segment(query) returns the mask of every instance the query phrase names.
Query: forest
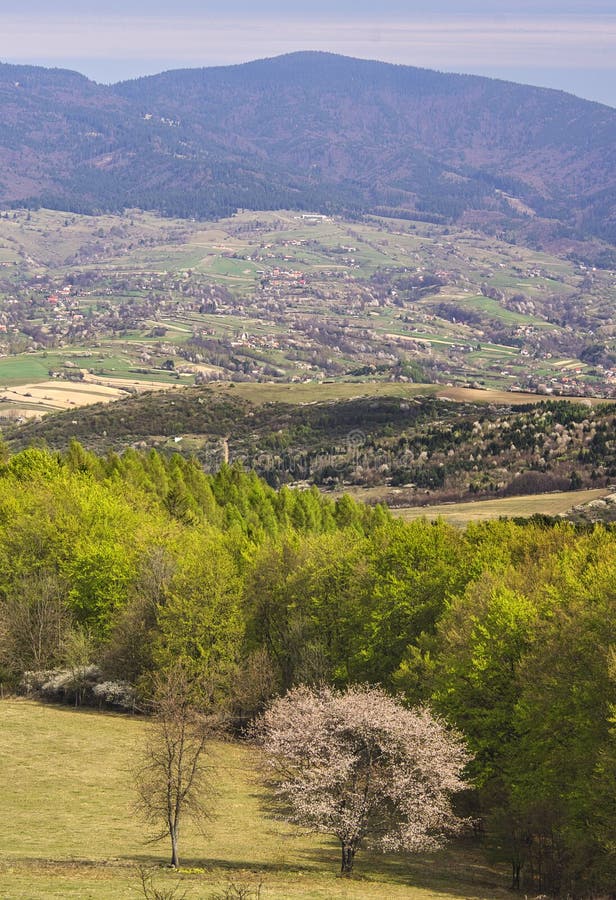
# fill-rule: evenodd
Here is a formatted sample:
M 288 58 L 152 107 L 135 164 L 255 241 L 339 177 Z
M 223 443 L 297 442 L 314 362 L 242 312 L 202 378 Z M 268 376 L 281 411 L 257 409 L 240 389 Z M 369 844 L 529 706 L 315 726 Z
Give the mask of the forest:
M 300 481 L 339 490 L 356 486 L 383 486 L 382 498 L 391 506 L 417 505 L 469 498 L 520 495 L 598 487 L 610 488 L 616 475 L 616 445 L 614 441 L 614 404 L 600 403 L 595 408 L 559 399 L 513 406 L 464 403 L 424 396 L 405 396 L 402 389 L 390 396 L 366 396 L 293 404 L 282 393 L 280 401 L 257 402 L 235 389 L 197 387 L 125 398 L 118 404 L 98 404 L 7 427 L 5 438 L 12 451 L 41 441 L 55 449 L 65 449 L 73 436 L 89 450 L 100 451 L 110 447 L 119 452 L 131 446 L 164 449 L 174 445 L 182 455 L 194 455 L 205 470 L 216 471 L 222 460 L 222 439 L 226 441 L 230 458 L 254 470 L 273 486 Z
M 47 699 L 140 711 L 156 679 L 179 662 L 205 686 L 200 702 L 209 710 L 223 711 L 237 739 L 271 700 L 300 685 L 377 685 L 412 708 L 426 705 L 463 735 L 472 758 L 467 771 L 472 786 L 459 801 L 459 812 L 473 821 L 474 839 L 491 858 L 510 865 L 511 887 L 579 898 L 608 895 L 616 880 L 613 815 L 616 799 L 616 533 L 610 525 L 583 526 L 545 520 L 483 522 L 458 529 L 441 522 L 395 520 L 385 506 L 368 507 L 344 496 L 333 501 L 316 490 L 274 489 L 255 474 L 235 464 L 206 475 L 193 459 L 132 450 L 98 456 L 73 441 L 64 453 L 32 447 L 11 455 L 4 447 L 0 472 L 0 679 L 4 690 L 31 691 Z

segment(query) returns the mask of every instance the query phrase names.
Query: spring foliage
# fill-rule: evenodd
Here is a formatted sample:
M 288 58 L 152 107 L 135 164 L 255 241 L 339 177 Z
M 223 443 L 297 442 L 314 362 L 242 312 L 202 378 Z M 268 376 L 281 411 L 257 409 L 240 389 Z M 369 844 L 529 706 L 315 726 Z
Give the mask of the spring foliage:
M 130 683 L 138 700 L 178 661 L 203 687 L 203 702 L 224 707 L 242 728 L 274 698 L 301 684 L 330 684 L 338 690 L 361 683 L 380 684 L 385 691 L 402 693 L 410 706 L 428 705 L 464 734 L 473 757 L 470 770 L 475 788 L 473 816 L 482 820 L 493 853 L 511 864 L 512 881 L 529 891 L 598 894 L 616 884 L 616 848 L 613 841 L 616 689 L 616 532 L 610 526 L 578 529 L 565 522 L 487 522 L 459 530 L 440 522 L 401 523 L 382 508 L 369 509 L 348 498 L 334 501 L 314 491 L 273 490 L 254 475 L 232 465 L 209 477 L 188 459 L 132 452 L 98 458 L 74 444 L 64 456 L 32 447 L 0 465 L 0 680 L 17 684 L 30 669 L 100 672 L 101 683 Z M 58 680 L 50 673 L 37 681 L 52 685 Z

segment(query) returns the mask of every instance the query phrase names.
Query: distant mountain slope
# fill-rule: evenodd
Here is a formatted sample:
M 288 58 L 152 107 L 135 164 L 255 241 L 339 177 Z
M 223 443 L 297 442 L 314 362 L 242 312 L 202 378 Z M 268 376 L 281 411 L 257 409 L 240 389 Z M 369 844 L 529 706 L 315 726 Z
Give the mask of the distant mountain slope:
M 473 76 L 453 75 L 308 51 L 236 66 L 172 71 L 107 87 L 95 84 L 72 72 L 0 65 L 0 200 L 33 200 L 73 208 L 112 209 L 133 204 L 186 216 L 224 214 L 238 207 L 257 208 L 288 206 L 335 212 L 413 212 L 442 221 L 459 217 L 496 227 L 521 225 L 533 216 L 556 220 L 563 234 L 594 233 L 616 242 L 616 110 L 563 93 Z

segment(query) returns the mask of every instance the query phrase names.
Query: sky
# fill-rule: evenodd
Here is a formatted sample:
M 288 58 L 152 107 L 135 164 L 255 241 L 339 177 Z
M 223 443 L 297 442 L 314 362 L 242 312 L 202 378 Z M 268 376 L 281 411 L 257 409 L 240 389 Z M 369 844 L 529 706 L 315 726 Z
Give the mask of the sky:
M 107 83 L 176 68 L 233 64 L 300 50 L 324 50 L 347 55 L 454 72 L 471 73 L 559 89 L 616 107 L 616 0 L 404 0 L 209 0 L 1 0 L 0 61 L 72 68 L 97 81 Z

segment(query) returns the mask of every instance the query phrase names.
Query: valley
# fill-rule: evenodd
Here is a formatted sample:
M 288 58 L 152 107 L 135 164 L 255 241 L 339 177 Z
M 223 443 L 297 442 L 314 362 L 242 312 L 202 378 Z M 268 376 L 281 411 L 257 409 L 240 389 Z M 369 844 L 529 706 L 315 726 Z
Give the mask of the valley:
M 615 796 L 616 366 L 616 109 L 557 90 L 304 50 L 243 64 L 180 69 L 103 85 L 68 69 L 0 63 L 0 756 L 2 760 L 0 894 L 8 900 L 114 898 L 493 900 L 511 895 L 584 900 L 613 897 Z M 156 19 L 156 3 L 132 20 L 126 3 L 108 4 L 99 22 L 121 10 L 124 31 Z M 578 34 L 559 10 L 557 39 Z M 530 12 L 524 12 L 524 54 L 531 48 Z M 262 9 L 256 41 L 272 26 Z M 188 22 L 179 7 L 165 22 Z
M 42 210 L 5 212 L 0 219 L 0 417 L 11 420 L 60 407 L 167 386 L 221 381 L 318 385 L 324 382 L 426 383 L 501 391 L 606 398 L 616 395 L 616 332 L 612 314 L 616 298 L 616 274 L 583 262 L 577 250 L 554 256 L 469 230 L 373 217 L 355 221 L 296 213 L 242 213 L 213 223 L 166 219 L 132 210 L 122 216 L 88 217 Z M 63 402 L 54 401 L 62 382 Z
M 546 254 L 467 230 L 371 217 L 355 221 L 294 212 L 246 212 L 215 222 L 168 220 L 147 212 L 128 211 L 122 216 L 93 217 L 24 210 L 4 213 L 0 220 L 0 249 L 5 253 L 0 278 L 0 423 L 11 447 L 18 450 L 34 440 L 64 450 L 72 439 L 97 452 L 152 449 L 195 455 L 207 472 L 230 460 L 254 469 L 272 484 L 316 485 L 325 490 L 366 489 L 366 498 L 400 508 L 566 490 L 606 490 L 616 477 L 616 447 L 612 446 L 612 410 L 600 405 L 616 395 L 616 333 L 612 313 L 616 300 L 616 274 L 575 259 Z

